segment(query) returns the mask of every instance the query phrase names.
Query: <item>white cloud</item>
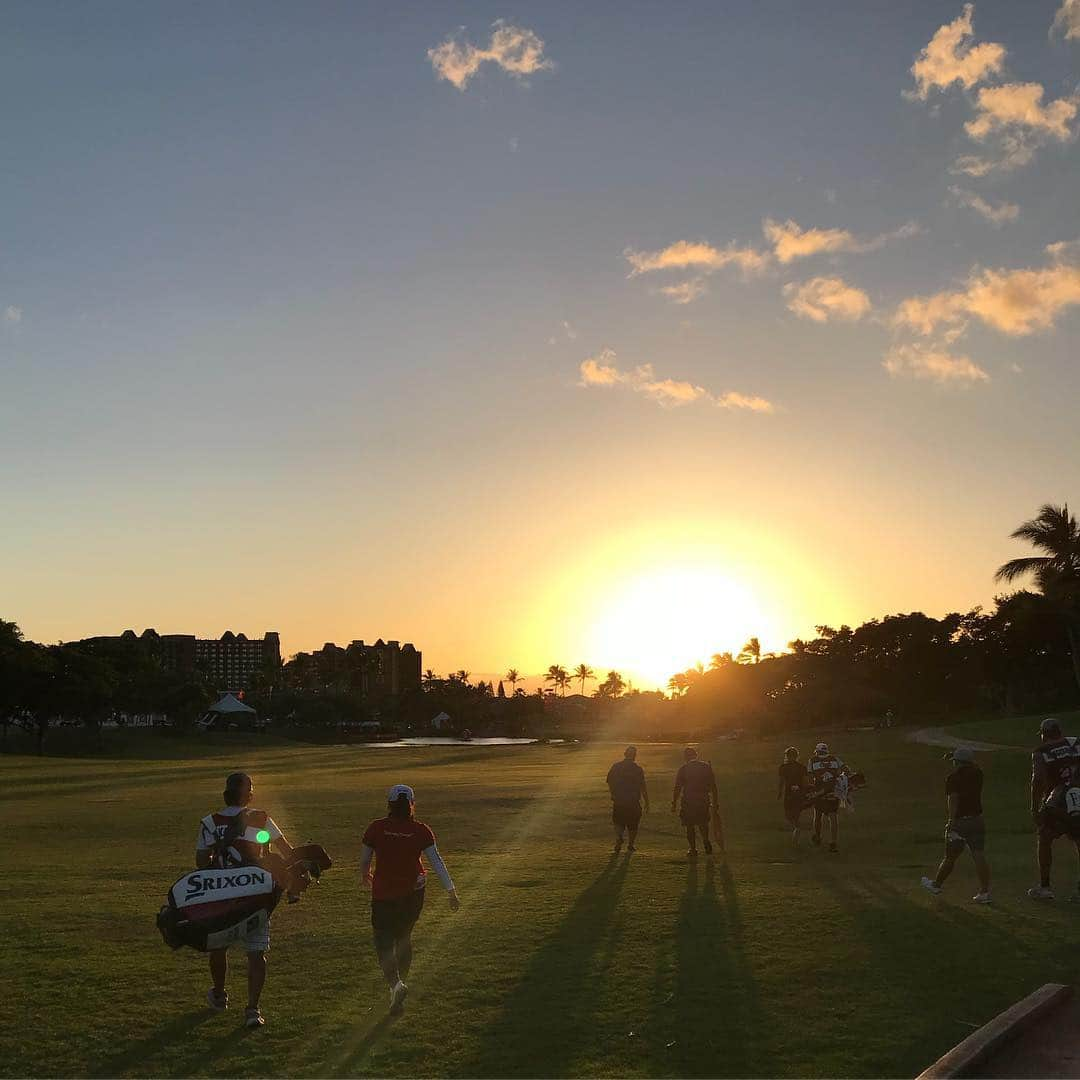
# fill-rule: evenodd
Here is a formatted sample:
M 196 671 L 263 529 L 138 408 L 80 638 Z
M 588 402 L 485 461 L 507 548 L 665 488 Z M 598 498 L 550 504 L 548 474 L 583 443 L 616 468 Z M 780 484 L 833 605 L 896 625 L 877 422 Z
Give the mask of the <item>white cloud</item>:
M 1045 89 L 1040 83 L 1012 83 L 999 86 L 981 88 L 976 99 L 974 118 L 965 124 L 965 130 L 972 140 L 991 145 L 990 156 L 964 155 L 953 165 L 953 171 L 979 177 L 994 171 L 1010 171 L 1028 164 L 1039 148 L 1053 141 L 1066 142 L 1076 135 L 1072 125 L 1080 108 L 1076 95 L 1043 103 Z
M 426 53 L 437 76 L 453 84 L 458 89 L 464 92 L 469 81 L 484 63 L 493 63 L 502 70 L 518 78 L 553 68 L 555 64 L 543 55 L 544 42 L 534 31 L 499 21 L 493 24 L 493 31 L 487 47 L 476 46 L 466 41 L 450 37 Z
M 1014 221 L 1019 217 L 1020 207 L 1016 204 L 1005 202 L 1001 202 L 995 205 L 978 194 L 952 185 L 948 190 L 961 206 L 974 210 L 996 227 L 1000 227 L 1003 223 Z
M 1080 238 L 1069 241 L 1061 241 L 1049 244 L 1045 249 L 1047 254 L 1054 263 L 1061 264 L 1080 265 Z
M 746 395 L 733 391 L 717 395 L 700 386 L 689 382 L 670 379 L 658 379 L 651 364 L 641 365 L 629 371 L 619 370 L 615 351 L 606 347 L 597 356 L 588 358 L 581 363 L 579 370 L 581 387 L 608 388 L 624 386 L 653 400 L 664 407 L 674 407 L 702 401 L 720 408 L 746 410 L 767 413 L 774 411 L 774 404 L 761 397 Z
M 1069 125 L 1076 116 L 1078 108 L 1076 98 L 1060 98 L 1043 104 L 1044 88 L 1040 83 L 1011 83 L 999 86 L 981 88 L 976 99 L 976 117 L 965 124 L 965 130 L 973 140 L 982 141 L 1001 130 L 1018 129 L 1061 141 L 1067 141 L 1073 134 Z
M 699 276 L 677 284 L 661 287 L 659 292 L 667 297 L 676 304 L 683 305 L 689 304 L 708 292 L 708 288 L 704 279 Z
M 773 247 L 776 258 L 782 264 L 821 253 L 862 253 L 878 250 L 891 240 L 909 237 L 920 232 L 917 224 L 910 222 L 891 232 L 870 238 L 861 239 L 847 229 L 803 228 L 791 219 L 781 223 L 765 218 L 763 229 L 766 238 Z
M 926 336 L 943 326 L 962 330 L 971 316 L 1002 333 L 1012 336 L 1026 336 L 1038 331 L 1052 329 L 1057 318 L 1068 307 L 1080 305 L 1080 266 L 1063 261 L 1068 245 L 1050 245 L 1049 254 L 1059 259 L 1052 266 L 1036 269 L 1003 270 L 991 269 L 973 271 L 962 289 L 906 299 L 899 306 L 893 318 L 893 325 Z
M 694 269 L 711 272 L 730 265 L 736 266 L 746 274 L 758 273 L 768 267 L 769 255 L 749 247 L 738 247 L 733 243 L 719 249 L 704 241 L 683 241 L 675 242 L 667 247 L 653 252 L 640 252 L 629 248 L 624 251 L 624 256 L 632 267 L 631 276 L 653 271 Z
M 17 324 L 21 322 L 23 313 L 21 307 L 12 305 L 6 307 L 3 313 L 3 318 L 6 323 L 11 324 Z
M 1051 35 L 1060 32 L 1066 40 L 1080 40 L 1080 0 L 1063 0 L 1062 6 L 1056 13 L 1051 29 Z
M 871 310 L 871 301 L 864 291 L 848 284 L 839 277 L 817 277 L 800 284 L 787 283 L 782 291 L 787 299 L 787 308 L 799 316 L 821 323 L 834 319 L 846 321 L 857 321 Z
M 973 3 L 966 3 L 959 17 L 939 28 L 919 55 L 910 69 L 916 83 L 915 90 L 906 92 L 906 96 L 926 101 L 931 90 L 937 88 L 944 90 L 957 83 L 964 89 L 968 89 L 1001 70 L 1006 56 L 1006 49 L 998 43 L 972 44 L 969 39 L 973 36 Z
M 956 355 L 937 345 L 906 344 L 894 347 L 884 358 L 883 365 L 888 373 L 895 378 L 905 376 L 917 379 L 934 381 L 943 384 L 968 384 L 989 380 L 988 374 L 966 355 Z

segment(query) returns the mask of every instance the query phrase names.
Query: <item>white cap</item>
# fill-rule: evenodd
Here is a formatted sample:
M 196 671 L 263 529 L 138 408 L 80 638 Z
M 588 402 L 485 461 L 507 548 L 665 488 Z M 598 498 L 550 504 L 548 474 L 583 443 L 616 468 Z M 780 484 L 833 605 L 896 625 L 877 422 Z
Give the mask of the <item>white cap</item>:
M 815 751 L 816 754 L 827 754 L 829 751 L 827 744 L 823 742 L 816 744 Z
M 963 763 L 972 764 L 975 762 L 975 753 L 972 748 L 965 746 L 959 746 L 954 748 L 950 756 L 951 760 L 957 764 Z
M 389 790 L 388 797 L 388 802 L 394 802 L 402 795 L 406 796 L 410 803 L 415 803 L 415 796 L 412 788 L 403 784 L 396 784 Z

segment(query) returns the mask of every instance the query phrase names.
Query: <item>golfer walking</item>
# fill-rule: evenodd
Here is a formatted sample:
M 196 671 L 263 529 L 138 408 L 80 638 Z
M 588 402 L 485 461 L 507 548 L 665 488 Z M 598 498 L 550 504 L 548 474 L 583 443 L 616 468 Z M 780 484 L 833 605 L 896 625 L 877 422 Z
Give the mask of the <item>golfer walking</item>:
M 363 836 L 360 867 L 362 887 L 372 890 L 371 915 L 375 948 L 382 971 L 390 990 L 390 1014 L 401 1015 L 408 990 L 406 982 L 413 957 L 411 934 L 423 908 L 427 873 L 424 861 L 435 871 L 448 894 L 451 912 L 459 909 L 459 899 L 451 877 L 438 851 L 434 834 L 428 826 L 415 818 L 415 794 L 409 786 L 397 783 L 388 793 L 388 814 L 370 823 Z M 374 858 L 374 872 L 370 869 Z

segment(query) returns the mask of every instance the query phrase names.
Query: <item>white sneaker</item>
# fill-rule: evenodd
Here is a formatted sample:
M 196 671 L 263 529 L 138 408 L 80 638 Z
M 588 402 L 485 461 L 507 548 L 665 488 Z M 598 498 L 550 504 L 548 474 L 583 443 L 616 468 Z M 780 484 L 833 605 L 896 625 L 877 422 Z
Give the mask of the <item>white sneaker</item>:
M 207 994 L 207 1002 L 211 1009 L 215 1011 L 222 1011 L 228 1008 L 229 1000 L 227 992 L 223 991 L 219 994 L 212 986 Z
M 927 877 L 923 877 L 921 880 L 922 887 L 932 894 L 937 895 L 941 894 L 942 888 L 935 884 L 933 880 Z
M 981 892 L 972 897 L 973 902 L 977 904 L 988 904 L 992 903 L 992 895 L 988 892 Z
M 391 991 L 390 1013 L 395 1016 L 400 1015 L 404 1012 L 404 1004 L 408 991 L 408 987 L 399 979 L 395 986 Z
M 1027 894 L 1029 898 L 1042 901 L 1054 901 L 1055 895 L 1051 888 L 1039 885 L 1028 889 Z
M 255 1029 L 265 1025 L 265 1020 L 258 1007 L 245 1009 L 245 1027 L 249 1029 Z

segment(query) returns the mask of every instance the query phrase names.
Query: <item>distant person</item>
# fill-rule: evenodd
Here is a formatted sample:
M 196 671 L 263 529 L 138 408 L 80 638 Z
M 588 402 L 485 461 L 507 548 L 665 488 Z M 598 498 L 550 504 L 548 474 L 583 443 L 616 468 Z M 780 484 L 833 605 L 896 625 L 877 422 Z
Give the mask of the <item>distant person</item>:
M 214 866 L 225 868 L 258 862 L 270 849 L 288 859 L 293 850 L 274 821 L 266 812 L 249 808 L 254 792 L 252 777 L 236 771 L 227 777 L 223 794 L 225 806 L 219 811 L 202 818 L 195 855 L 197 868 L 204 869 Z M 266 977 L 266 952 L 270 949 L 268 923 L 263 929 L 248 933 L 242 940 L 248 959 L 248 1000 L 245 1012 L 245 1027 L 258 1028 L 266 1023 L 260 1009 L 260 999 Z M 209 950 L 209 964 L 213 984 L 207 995 L 207 1002 L 216 1012 L 228 1009 L 229 1000 L 225 985 L 228 968 L 227 949 Z
M 813 832 L 811 838 L 812 843 L 818 847 L 822 844 L 822 825 L 827 822 L 829 833 L 829 852 L 834 853 L 838 852 L 838 813 L 840 801 L 836 791 L 839 778 L 850 771 L 829 749 L 828 745 L 823 742 L 818 744 L 808 766 L 807 772 L 813 803 Z
M 1055 897 L 1050 885 L 1053 841 L 1064 835 L 1069 836 L 1080 854 L 1080 739 L 1063 736 L 1058 719 L 1046 718 L 1040 725 L 1041 745 L 1033 751 L 1030 797 L 1031 812 L 1037 828 L 1038 838 L 1037 848 L 1040 884 L 1027 890 L 1030 898 L 1051 902 Z M 1080 902 L 1080 889 L 1068 895 L 1069 902 Z
M 613 853 L 618 855 L 621 850 L 625 831 L 628 841 L 628 853 L 634 852 L 643 805 L 645 812 L 649 811 L 649 799 L 644 771 L 636 762 L 637 750 L 636 746 L 627 746 L 622 760 L 612 765 L 606 778 L 612 802 L 612 819 L 616 838 Z
M 363 834 L 360 866 L 362 886 L 372 890 L 371 915 L 375 947 L 382 972 L 390 988 L 390 1011 L 392 1015 L 401 1015 L 408 989 L 405 982 L 412 962 L 411 933 L 423 909 L 426 881 L 425 858 L 449 894 L 450 909 L 455 912 L 460 908 L 459 899 L 451 877 L 438 851 L 432 829 L 415 819 L 415 798 L 413 790 L 405 784 L 397 784 L 388 791 L 388 816 L 372 821 Z M 374 873 L 370 870 L 373 857 L 375 861 Z
M 783 800 L 785 818 L 792 829 L 791 837 L 793 846 L 798 844 L 801 817 L 806 807 L 807 768 L 799 759 L 799 750 L 794 747 L 789 747 L 785 750 L 784 761 L 779 767 L 779 780 L 777 800 Z
M 687 858 L 697 859 L 697 834 L 700 833 L 706 855 L 712 855 L 713 849 L 709 834 L 710 816 L 711 811 L 717 833 L 717 841 L 722 853 L 724 849 L 718 806 L 718 794 L 715 776 L 711 764 L 699 760 L 697 749 L 688 746 L 684 751 L 684 763 L 679 769 L 676 776 L 671 807 L 672 813 L 678 811 L 686 832 L 688 847 Z
M 923 877 L 920 884 L 931 893 L 940 894 L 944 883 L 951 873 L 959 856 L 966 847 L 970 850 L 979 880 L 979 892 L 973 897 L 974 903 L 989 904 L 992 900 L 990 886 L 990 869 L 984 853 L 985 841 L 985 828 L 982 803 L 983 773 L 976 764 L 974 751 L 967 747 L 957 747 L 947 757 L 954 767 L 947 777 L 945 783 L 947 818 L 945 830 L 945 852 L 934 878 Z

